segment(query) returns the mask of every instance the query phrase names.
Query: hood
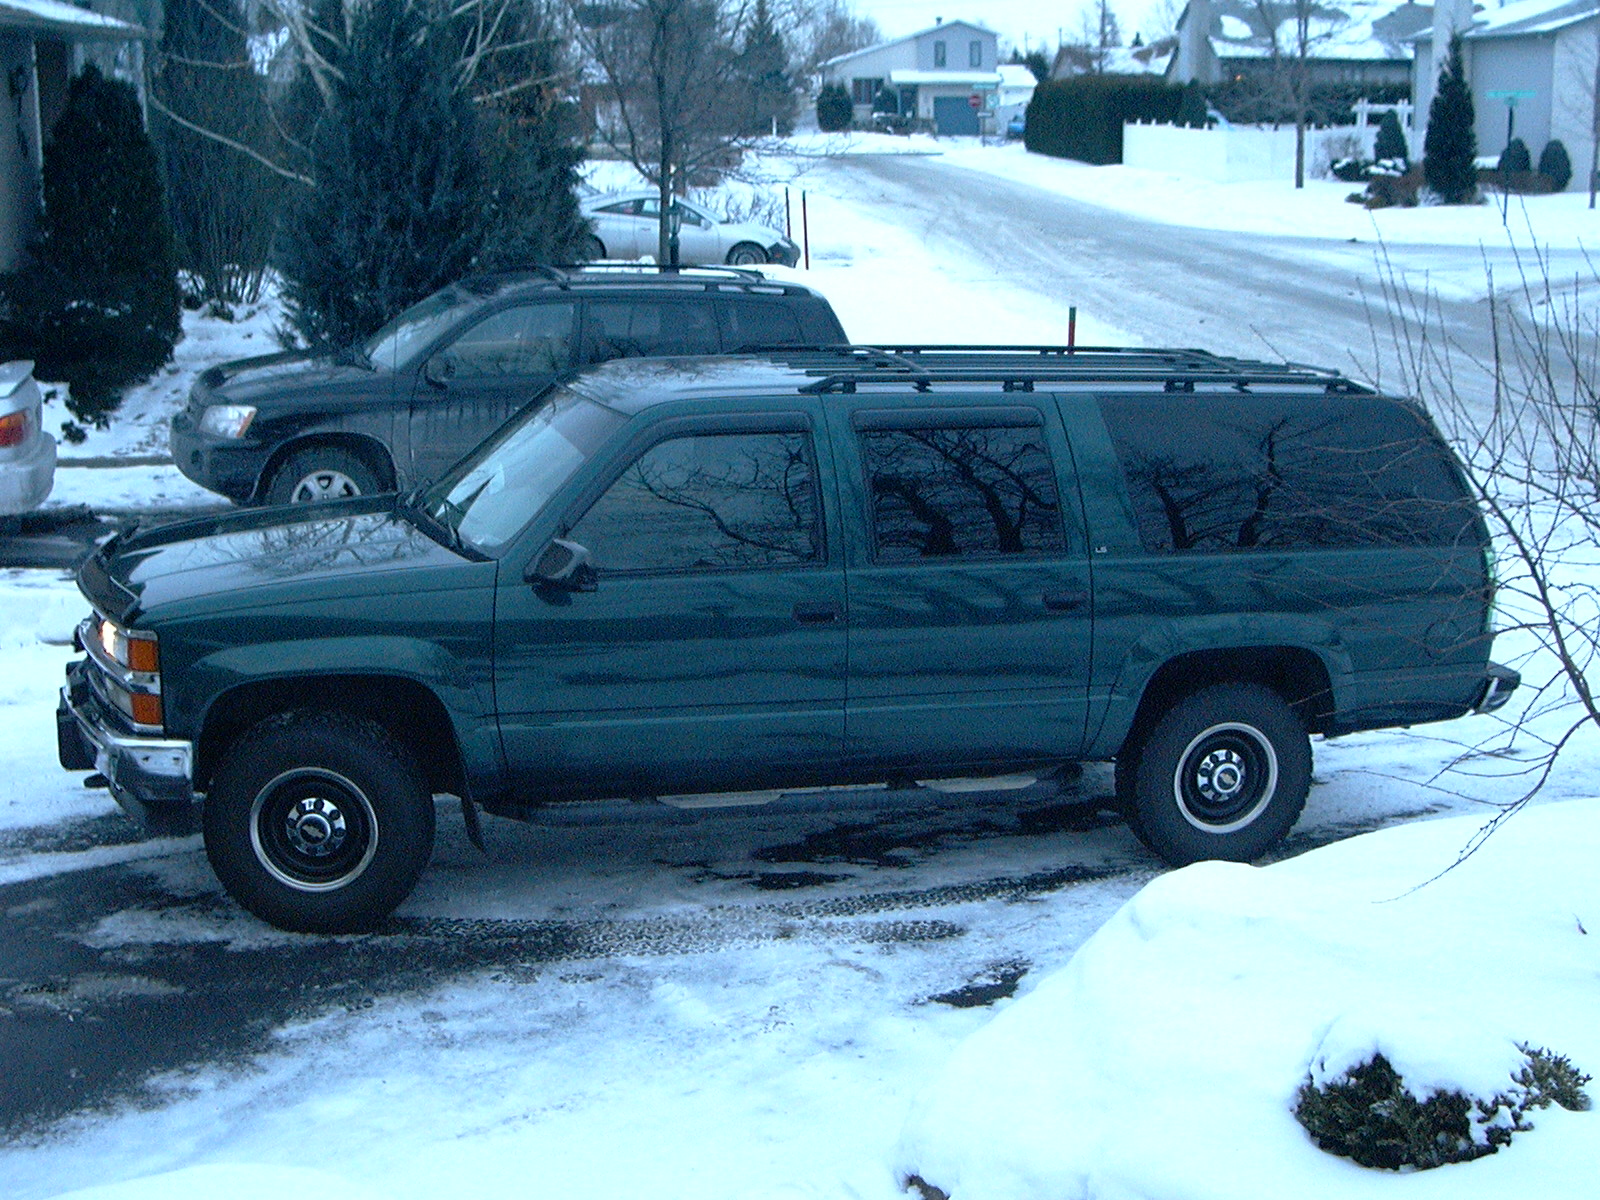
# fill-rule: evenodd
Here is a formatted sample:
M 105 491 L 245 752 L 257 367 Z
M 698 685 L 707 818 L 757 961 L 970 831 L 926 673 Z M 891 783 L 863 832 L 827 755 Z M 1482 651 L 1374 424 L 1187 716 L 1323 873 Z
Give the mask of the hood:
M 280 395 L 301 394 L 308 390 L 324 391 L 346 387 L 368 387 L 379 372 L 348 351 L 332 355 L 290 351 L 227 362 L 207 369 L 197 380 L 195 395 L 209 402 L 235 403 L 261 405 Z
M 290 602 L 305 603 L 380 590 L 393 593 L 395 571 L 428 573 L 461 569 L 469 561 L 432 539 L 394 512 L 393 496 L 225 514 L 134 531 L 114 537 L 85 562 L 79 573 L 79 586 L 92 604 L 115 619 L 136 624 L 143 615 L 176 606 L 224 611 Z

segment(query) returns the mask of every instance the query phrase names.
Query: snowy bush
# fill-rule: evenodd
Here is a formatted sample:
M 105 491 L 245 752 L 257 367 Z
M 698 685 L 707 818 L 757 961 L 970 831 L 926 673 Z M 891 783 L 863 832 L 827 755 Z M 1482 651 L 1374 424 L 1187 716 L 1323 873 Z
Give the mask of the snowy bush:
M 1330 165 L 1329 171 L 1335 179 L 1345 182 L 1363 182 L 1367 179 L 1369 171 L 1373 164 L 1370 160 L 1359 157 L 1345 157 L 1334 160 Z
M 1522 139 L 1513 137 L 1505 147 L 1498 159 L 1497 170 L 1502 174 L 1518 172 L 1527 172 L 1531 170 L 1531 157 L 1528 148 Z
M 1399 159 L 1403 164 L 1409 160 L 1409 148 L 1396 112 L 1392 109 L 1384 112 L 1374 144 L 1374 155 L 1379 160 Z
M 1398 1170 L 1404 1168 L 1426 1169 L 1483 1157 L 1510 1143 L 1514 1133 L 1533 1129 L 1526 1117 L 1531 1110 L 1555 1104 L 1572 1111 L 1588 1110 L 1590 1101 L 1582 1089 L 1591 1077 L 1578 1071 L 1567 1057 L 1536 1047 L 1520 1046 L 1526 1060 L 1506 1090 L 1488 1098 L 1474 1097 L 1459 1089 L 1439 1089 L 1419 1098 L 1381 1052 L 1337 1078 L 1318 1083 L 1309 1075 L 1300 1090 L 1294 1115 L 1320 1148 L 1368 1167 Z

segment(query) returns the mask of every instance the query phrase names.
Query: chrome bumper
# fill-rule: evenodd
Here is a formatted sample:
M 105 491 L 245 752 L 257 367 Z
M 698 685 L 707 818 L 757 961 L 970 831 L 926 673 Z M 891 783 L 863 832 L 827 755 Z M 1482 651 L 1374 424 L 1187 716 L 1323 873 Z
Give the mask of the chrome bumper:
M 171 827 L 174 818 L 186 815 L 194 800 L 193 781 L 194 748 L 190 741 L 124 734 L 110 727 L 99 712 L 100 704 L 75 668 L 82 670 L 82 661 L 68 668 L 68 683 L 62 688 L 57 714 L 58 756 L 62 766 L 69 770 L 94 770 L 103 776 L 114 798 L 124 809 L 148 823 Z
M 1496 663 L 1490 662 L 1487 667 L 1486 678 L 1478 699 L 1471 710 L 1478 713 L 1494 712 L 1503 706 L 1521 683 L 1520 673 Z

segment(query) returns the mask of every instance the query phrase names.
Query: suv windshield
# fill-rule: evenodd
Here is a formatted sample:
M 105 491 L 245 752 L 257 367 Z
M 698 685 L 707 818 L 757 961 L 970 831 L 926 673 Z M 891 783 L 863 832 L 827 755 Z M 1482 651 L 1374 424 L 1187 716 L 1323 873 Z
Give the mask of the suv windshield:
M 615 430 L 625 423 L 625 417 L 563 387 L 512 420 L 418 498 L 418 508 L 453 531 L 460 542 L 490 556 L 505 546 Z
M 396 370 L 409 363 L 415 355 L 480 306 L 484 299 L 452 286 L 423 299 L 391 320 L 363 344 L 362 350 L 368 362 L 374 367 Z

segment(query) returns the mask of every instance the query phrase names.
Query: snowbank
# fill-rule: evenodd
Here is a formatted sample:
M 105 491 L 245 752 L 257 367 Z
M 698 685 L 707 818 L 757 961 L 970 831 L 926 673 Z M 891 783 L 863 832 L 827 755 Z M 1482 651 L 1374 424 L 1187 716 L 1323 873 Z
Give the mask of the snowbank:
M 1523 1041 L 1564 1053 L 1592 1074 L 1600 1067 L 1600 877 L 1600 799 L 1530 809 L 1505 826 L 1465 863 L 1423 887 L 1416 886 L 1450 865 L 1481 821 L 1471 817 L 1392 828 L 1336 844 L 1264 869 L 1210 862 L 1166 875 L 1149 884 L 1079 950 L 1071 963 L 968 1040 L 912 1109 L 896 1164 L 961 1200 L 1303 1196 L 1326 1200 L 1374 1196 L 1474 1198 L 1590 1195 L 1600 1172 L 1600 1114 L 1541 1110 L 1507 1150 L 1472 1163 L 1407 1174 L 1369 1171 L 1318 1150 L 1291 1116 L 1296 1092 L 1310 1071 L 1329 1075 L 1382 1050 L 1419 1096 L 1446 1086 L 1486 1095 L 1505 1087 Z

